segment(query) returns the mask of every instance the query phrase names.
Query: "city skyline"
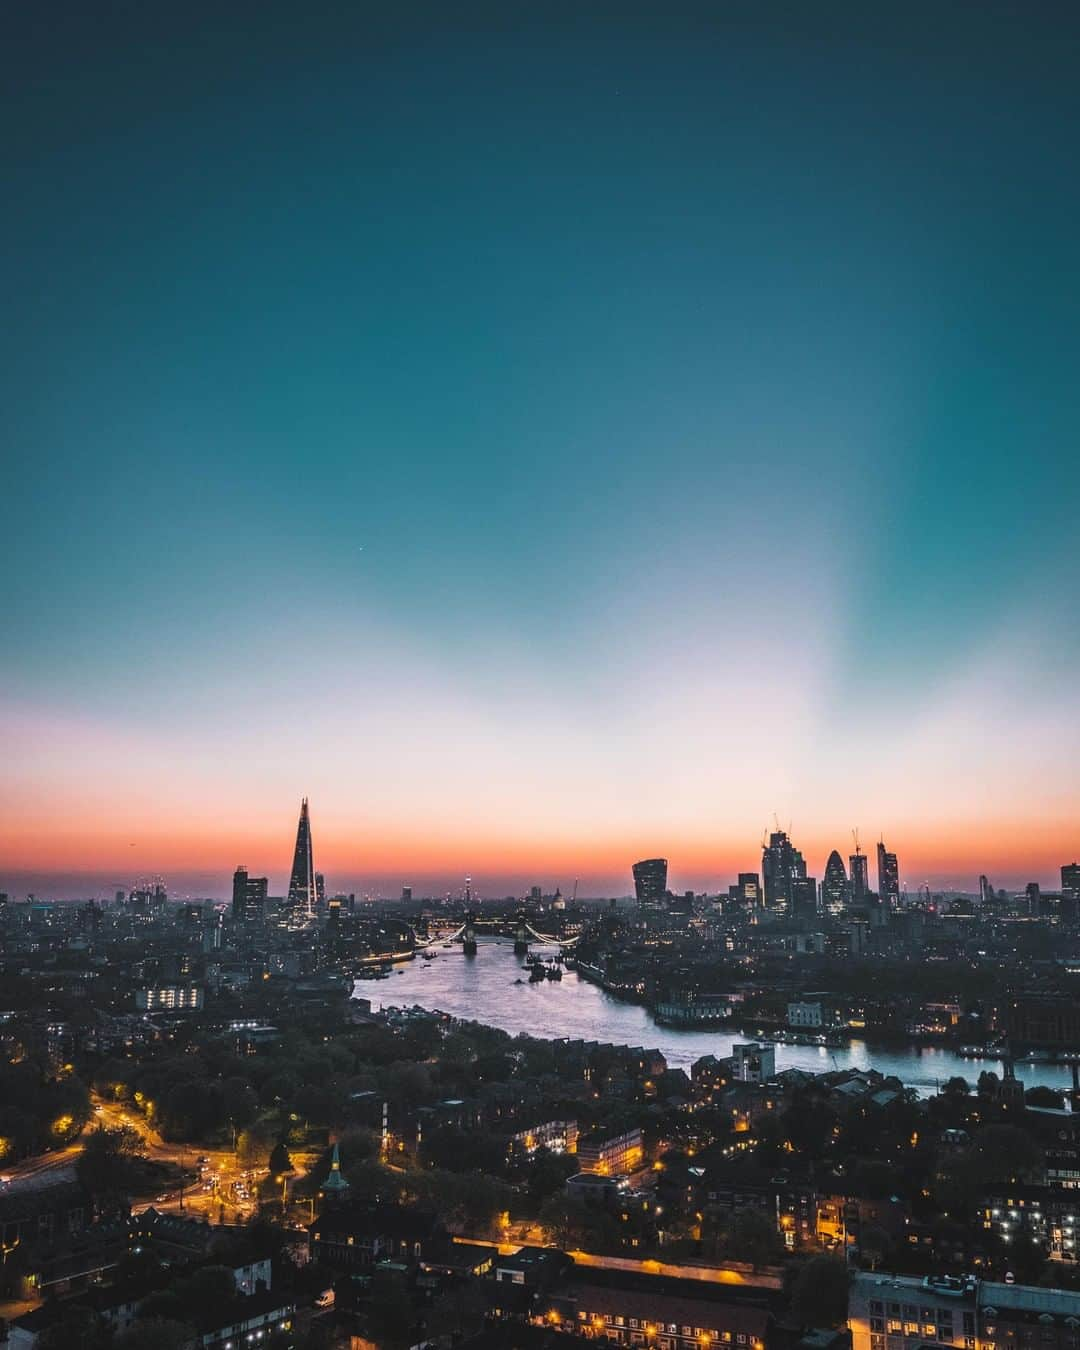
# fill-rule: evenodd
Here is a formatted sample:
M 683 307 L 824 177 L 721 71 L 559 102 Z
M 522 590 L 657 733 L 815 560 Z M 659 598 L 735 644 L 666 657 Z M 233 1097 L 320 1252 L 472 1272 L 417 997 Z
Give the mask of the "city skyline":
M 271 0 L 251 26 L 217 13 L 14 14 L 5 46 L 9 184 L 3 257 L 7 586 L 0 716 L 0 874 L 11 891 L 54 889 L 76 872 L 108 882 L 157 871 L 226 893 L 238 860 L 271 877 L 289 873 L 281 820 L 302 792 L 319 804 L 318 851 L 330 886 L 449 883 L 470 871 L 506 893 L 539 878 L 621 892 L 630 858 L 666 855 L 677 885 L 721 884 L 749 864 L 764 820 L 791 821 L 815 876 L 856 825 L 898 851 L 908 884 L 1052 884 L 1060 860 L 1076 856 L 1080 803 L 1080 571 L 1075 238 L 1076 27 L 1047 9 L 840 6 L 830 19 L 792 2 L 746 13 L 689 2 L 656 14 L 603 4 L 541 15 L 495 5 L 307 15 Z
M 638 903 L 652 903 L 665 892 L 721 893 L 748 875 L 757 876 L 764 905 L 796 910 L 791 881 L 800 877 L 820 886 L 819 902 L 826 912 L 839 903 L 840 892 L 852 885 L 862 895 L 853 870 L 857 860 L 862 870 L 863 886 L 880 896 L 883 864 L 888 870 L 888 889 L 893 909 L 902 895 L 914 901 L 922 888 L 979 894 L 986 884 L 1017 893 L 1034 883 L 1054 892 L 1064 881 L 1063 869 L 1076 864 L 1044 864 L 1020 883 L 1001 873 L 995 877 L 954 875 L 917 876 L 898 861 L 898 854 L 885 849 L 883 838 L 876 840 L 877 872 L 869 872 L 870 857 L 860 846 L 858 829 L 853 830 L 850 879 L 839 849 L 802 848 L 777 824 L 763 832 L 760 848 L 733 862 L 731 870 L 691 871 L 677 859 L 659 856 L 625 864 L 604 877 L 571 870 L 574 885 L 587 898 L 637 895 Z M 234 908 L 246 902 L 237 898 L 249 884 L 287 900 L 291 912 L 307 914 L 328 895 L 352 891 L 390 900 L 405 886 L 419 898 L 459 894 L 467 887 L 488 899 L 527 894 L 537 887 L 537 871 L 488 875 L 486 879 L 476 870 L 430 873 L 407 868 L 398 873 L 364 873 L 354 868 L 334 871 L 315 865 L 309 798 L 301 799 L 290 864 L 282 868 L 266 863 L 263 853 L 258 866 L 238 863 L 227 878 L 214 870 L 192 873 L 172 872 L 173 894 L 233 900 Z M 92 894 L 104 896 L 146 881 L 164 879 L 164 869 L 148 866 L 123 879 L 104 880 L 105 873 L 83 872 L 63 875 L 10 871 L 0 875 L 0 890 L 11 891 L 13 881 L 43 900 L 85 898 Z M 571 886 L 568 875 L 548 876 L 539 885 L 549 893 Z M 778 867 L 786 881 L 770 884 L 770 868 Z M 278 887 L 276 879 L 284 870 L 285 882 Z M 753 873 L 745 864 L 753 859 Z

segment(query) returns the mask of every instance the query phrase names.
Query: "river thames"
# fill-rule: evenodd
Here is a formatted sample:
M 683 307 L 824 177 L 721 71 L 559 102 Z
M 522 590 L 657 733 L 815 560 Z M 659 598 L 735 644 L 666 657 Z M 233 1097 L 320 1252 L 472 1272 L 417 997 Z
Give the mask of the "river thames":
M 587 1039 L 661 1049 L 671 1067 L 689 1069 L 694 1060 L 707 1053 L 727 1055 L 733 1042 L 752 1039 L 751 1034 L 679 1029 L 657 1025 L 647 1008 L 619 1001 L 568 969 L 561 980 L 531 984 L 508 939 L 480 939 L 477 957 L 466 958 L 459 947 L 435 947 L 436 960 L 416 959 L 398 966 L 386 979 L 357 981 L 355 996 L 371 999 L 372 1008 L 419 1006 L 500 1028 L 513 1035 L 522 1033 L 545 1038 Z M 797 1067 L 813 1072 L 848 1068 L 873 1069 L 896 1077 L 925 1096 L 952 1076 L 963 1076 L 973 1085 L 984 1068 L 1002 1073 L 1002 1062 L 994 1059 L 967 1059 L 941 1047 L 872 1046 L 860 1040 L 841 1048 L 776 1045 L 777 1069 Z M 1039 1084 L 1065 1090 L 1072 1084 L 1068 1065 L 1020 1063 L 1016 1067 L 1017 1075 L 1028 1087 Z

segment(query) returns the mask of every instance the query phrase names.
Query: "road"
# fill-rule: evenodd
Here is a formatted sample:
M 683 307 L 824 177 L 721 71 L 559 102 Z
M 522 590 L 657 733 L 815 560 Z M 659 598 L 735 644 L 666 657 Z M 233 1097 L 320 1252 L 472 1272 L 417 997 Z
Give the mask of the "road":
M 174 1185 L 151 1196 L 140 1196 L 141 1203 L 149 1202 L 164 1212 L 178 1212 L 236 1224 L 254 1216 L 258 1203 L 258 1182 L 265 1175 L 261 1169 L 254 1171 L 240 1166 L 232 1149 L 176 1144 L 163 1140 L 142 1114 L 127 1104 L 92 1095 L 93 1113 L 87 1131 L 97 1126 L 114 1130 L 124 1128 L 135 1130 L 148 1160 L 178 1169 L 188 1176 L 184 1186 Z M 83 1147 L 85 1137 L 61 1149 L 18 1162 L 5 1170 L 2 1179 L 12 1188 L 42 1186 L 73 1178 L 75 1165 Z M 315 1163 L 318 1154 L 293 1157 L 295 1172 L 289 1179 L 292 1186 Z
M 567 1252 L 579 1266 L 632 1272 L 648 1276 L 663 1276 L 736 1286 L 778 1289 L 782 1287 L 782 1277 L 773 1271 L 756 1269 L 744 1263 L 699 1264 L 666 1262 L 650 1259 L 626 1258 L 589 1253 L 575 1249 Z M 511 1255 L 522 1248 L 544 1249 L 543 1244 L 511 1241 L 498 1243 L 465 1236 L 455 1236 L 453 1241 L 478 1246 L 489 1247 L 503 1255 Z

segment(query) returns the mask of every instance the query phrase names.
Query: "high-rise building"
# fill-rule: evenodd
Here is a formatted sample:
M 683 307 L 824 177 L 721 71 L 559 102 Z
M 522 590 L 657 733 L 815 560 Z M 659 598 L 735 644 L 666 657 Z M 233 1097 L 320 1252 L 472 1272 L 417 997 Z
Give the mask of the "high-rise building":
M 803 876 L 804 877 L 793 877 L 791 883 L 791 912 L 795 917 L 805 919 L 812 919 L 817 916 L 818 906 L 818 896 L 816 878 Z
M 667 890 L 667 877 L 668 861 L 662 858 L 641 860 L 633 864 L 633 873 L 637 903 L 639 907 L 653 907 L 662 905 L 665 899 Z
M 1080 909 L 1080 863 L 1075 862 L 1064 865 L 1060 868 L 1062 900 L 1071 902 L 1075 909 Z
M 1039 882 L 1032 882 L 1026 883 L 1025 894 L 1027 912 L 1031 915 L 1036 917 L 1040 914 L 1041 906 L 1041 890 Z
M 306 796 L 302 801 L 287 900 L 287 915 L 289 923 L 294 926 L 300 925 L 314 918 L 316 909 L 324 904 L 325 899 L 322 875 L 314 872 L 312 842 L 308 802 Z
M 738 874 L 737 883 L 729 886 L 728 893 L 728 898 L 749 910 L 755 910 L 760 907 L 762 900 L 759 874 L 746 872 Z
M 401 891 L 401 900 L 404 902 L 411 902 L 413 896 L 412 887 L 408 885 L 403 885 Z
M 791 913 L 793 904 L 793 881 L 806 878 L 805 861 L 800 851 L 794 848 L 787 834 L 782 831 L 775 831 L 769 835 L 769 843 L 763 849 L 762 871 L 764 883 L 764 907 L 780 914 Z
M 837 915 L 843 912 L 848 902 L 850 892 L 847 874 L 841 855 L 834 849 L 829 856 L 825 868 L 822 884 L 822 906 L 825 913 L 831 915 Z
M 887 913 L 899 910 L 900 894 L 898 863 L 897 855 L 886 850 L 883 839 L 880 839 L 877 846 L 878 883 L 879 904 Z
M 259 923 L 264 919 L 267 899 L 268 881 L 267 877 L 250 877 L 246 869 L 241 866 L 234 871 L 232 897 L 232 918 L 234 922 Z
M 861 852 L 857 842 L 854 853 L 849 856 L 850 880 L 850 893 L 853 906 L 863 906 L 867 903 L 870 893 L 868 877 L 868 860 L 866 855 Z
M 979 886 L 980 906 L 987 907 L 993 904 L 995 897 L 994 889 L 987 876 L 984 874 L 979 876 Z

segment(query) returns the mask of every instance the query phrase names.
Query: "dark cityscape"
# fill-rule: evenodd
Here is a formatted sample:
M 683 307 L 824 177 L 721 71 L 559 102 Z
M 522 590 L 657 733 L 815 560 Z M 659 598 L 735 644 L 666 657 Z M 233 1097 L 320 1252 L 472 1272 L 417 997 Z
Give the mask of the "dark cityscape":
M 1080 1350 L 1080 269 L 1080 8 L 1047 1 L 461 0 L 7 5 L 2 23 L 4 610 L 0 734 L 0 1350 L 857 1350 Z

